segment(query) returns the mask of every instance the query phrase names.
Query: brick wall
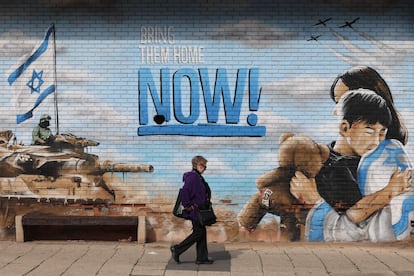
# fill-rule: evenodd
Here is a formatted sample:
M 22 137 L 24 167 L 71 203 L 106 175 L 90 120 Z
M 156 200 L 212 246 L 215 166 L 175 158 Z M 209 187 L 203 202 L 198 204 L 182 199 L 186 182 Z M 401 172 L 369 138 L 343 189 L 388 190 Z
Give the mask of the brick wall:
M 0 192 L 4 199 L 16 195 L 38 198 L 71 200 L 103 198 L 112 204 L 103 209 L 123 214 L 147 213 L 149 230 L 154 240 L 177 240 L 188 232 L 181 229 L 182 222 L 169 215 L 184 171 L 191 170 L 191 158 L 200 153 L 210 161 L 205 176 L 213 191 L 213 200 L 219 214 L 219 223 L 210 229 L 212 240 L 256 239 L 279 240 L 278 217 L 267 215 L 255 234 L 239 233 L 237 216 L 244 205 L 257 190 L 255 182 L 260 175 L 278 166 L 279 137 L 284 131 L 305 134 L 324 144 L 337 139 L 337 119 L 331 114 L 334 104 L 329 95 L 329 90 L 336 75 L 354 65 L 368 65 L 378 70 L 391 88 L 396 106 L 409 130 L 413 129 L 412 121 L 413 53 L 412 4 L 408 1 L 347 1 L 340 3 L 329 1 L 297 1 L 17 1 L 0 4 L 0 68 L 4 77 L 22 56 L 31 52 L 42 39 L 47 28 L 54 22 L 56 34 L 56 55 L 58 122 L 52 95 L 33 111 L 35 116 L 17 125 L 14 108 L 16 94 L 5 78 L 1 83 L 2 96 L 0 102 L 2 129 L 12 130 L 18 143 L 29 145 L 33 128 L 43 113 L 52 115 L 52 131 L 72 134 L 99 142 L 99 146 L 86 148 L 85 153 L 96 155 L 100 161 L 108 160 L 118 163 L 152 165 L 154 172 L 105 173 L 100 179 L 108 188 L 99 185 L 92 176 L 76 186 L 46 180 L 41 185 L 33 180 L 26 181 L 19 176 L 3 176 Z M 406 148 L 409 155 L 413 153 L 411 136 Z M 154 121 L 154 115 L 161 115 L 159 124 Z M 355 20 L 351 27 L 343 25 Z

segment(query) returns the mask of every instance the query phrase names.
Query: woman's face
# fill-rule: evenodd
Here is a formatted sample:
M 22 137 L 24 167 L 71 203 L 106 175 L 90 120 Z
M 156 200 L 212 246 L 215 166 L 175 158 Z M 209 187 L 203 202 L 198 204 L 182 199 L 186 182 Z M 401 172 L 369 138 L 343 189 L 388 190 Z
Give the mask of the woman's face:
M 346 86 L 340 78 L 334 88 L 334 94 L 335 106 L 333 110 L 333 115 L 339 115 L 338 108 L 338 104 L 339 100 L 345 93 L 349 91 L 349 87 Z
M 207 168 L 207 163 L 204 164 L 203 162 L 203 164 L 199 163 L 196 168 L 199 173 L 202 174 L 204 173 Z

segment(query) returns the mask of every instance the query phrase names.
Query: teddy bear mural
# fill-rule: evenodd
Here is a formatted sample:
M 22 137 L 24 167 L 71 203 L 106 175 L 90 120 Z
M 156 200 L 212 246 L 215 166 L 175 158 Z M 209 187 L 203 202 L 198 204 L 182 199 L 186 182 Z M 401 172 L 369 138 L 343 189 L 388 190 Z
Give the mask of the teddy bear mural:
M 300 171 L 309 178 L 314 178 L 321 168 L 324 161 L 329 157 L 329 150 L 327 146 L 316 142 L 309 137 L 304 135 L 296 135 L 292 133 L 285 133 L 280 136 L 279 142 L 280 146 L 278 156 L 279 167 L 263 174 L 257 178 L 256 183 L 258 190 L 248 201 L 239 213 L 238 218 L 240 226 L 250 231 L 256 228 L 259 223 L 266 213 L 270 213 L 275 215 L 280 216 L 280 221 L 282 238 L 292 241 L 301 240 L 301 225 L 304 225 L 307 213 L 314 206 L 305 204 L 296 199 L 290 192 L 290 181 L 296 171 Z

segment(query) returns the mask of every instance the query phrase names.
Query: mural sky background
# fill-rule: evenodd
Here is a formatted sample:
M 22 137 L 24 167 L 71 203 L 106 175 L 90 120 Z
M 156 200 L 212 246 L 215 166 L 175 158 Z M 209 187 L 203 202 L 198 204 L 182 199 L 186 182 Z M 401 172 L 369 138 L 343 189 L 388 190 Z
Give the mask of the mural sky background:
M 110 159 L 118 162 L 151 164 L 156 168 L 153 174 L 138 174 L 139 181 L 154 187 L 148 194 L 155 197 L 171 189 L 171 196 L 181 184 L 181 174 L 190 168 L 191 157 L 196 154 L 203 154 L 209 161 L 206 177 L 217 199 L 245 200 L 256 190 L 255 179 L 264 172 L 277 166 L 278 139 L 281 133 L 288 131 L 306 134 L 318 141 L 327 143 L 335 139 L 337 134 L 337 122 L 332 113 L 333 103 L 329 96 L 330 86 L 337 74 L 354 65 L 368 65 L 378 70 L 391 87 L 396 105 L 411 134 L 406 150 L 414 157 L 414 93 L 414 28 L 413 5 L 408 1 L 315 1 L 210 1 L 139 1 L 43 1 L 35 0 L 0 4 L 0 86 L 2 95 L 0 99 L 1 129 L 13 130 L 19 142 L 30 144 L 32 130 L 43 113 L 50 113 L 54 118 L 53 97 L 49 97 L 35 112 L 35 117 L 17 126 L 12 106 L 13 92 L 7 82 L 6 72 L 22 56 L 29 53 L 41 40 L 47 27 L 53 22 L 56 28 L 58 96 L 60 131 L 99 141 L 100 147 L 88 149 L 103 160 Z M 138 70 L 143 67 L 151 69 L 155 77 L 161 68 L 168 67 L 173 72 L 182 68 L 209 68 L 212 83 L 216 68 L 226 68 L 231 85 L 235 80 L 237 68 L 259 68 L 259 85 L 262 89 L 258 114 L 259 124 L 267 127 L 266 137 L 199 137 L 177 136 L 138 136 Z M 144 64 L 141 59 L 140 44 L 140 31 L 142 26 L 172 26 L 174 30 L 174 45 L 203 45 L 204 64 Z M 245 97 L 239 124 L 247 125 L 248 101 Z M 339 28 L 343 23 L 359 18 L 351 27 Z M 329 17 L 326 26 L 314 24 Z M 200 116 L 198 123 L 206 123 L 205 116 Z M 320 35 L 317 41 L 308 39 Z M 130 184 L 133 191 L 137 184 Z M 220 121 L 225 119 L 221 112 Z

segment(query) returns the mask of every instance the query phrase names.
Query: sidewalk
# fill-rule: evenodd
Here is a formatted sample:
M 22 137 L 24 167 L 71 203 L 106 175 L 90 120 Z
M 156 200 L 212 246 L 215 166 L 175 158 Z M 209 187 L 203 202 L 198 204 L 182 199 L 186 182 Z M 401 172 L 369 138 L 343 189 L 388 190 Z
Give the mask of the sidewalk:
M 171 258 L 169 243 L 154 243 L 140 244 L 129 242 L 96 242 L 74 241 L 41 241 L 21 243 L 10 241 L 0 241 L 0 275 L 8 276 L 27 275 L 33 276 L 64 275 L 95 275 L 110 276 L 141 275 L 190 276 L 194 275 L 219 276 L 291 275 L 297 276 L 304 275 L 328 275 L 332 276 L 347 275 L 390 275 L 405 276 L 414 275 L 414 241 L 375 244 L 371 243 L 305 243 L 301 242 L 287 243 L 227 243 L 223 244 L 209 243 L 210 256 L 216 261 L 211 265 L 198 265 L 194 264 L 195 256 L 195 248 L 191 248 L 180 257 L 182 264 L 176 264 Z

